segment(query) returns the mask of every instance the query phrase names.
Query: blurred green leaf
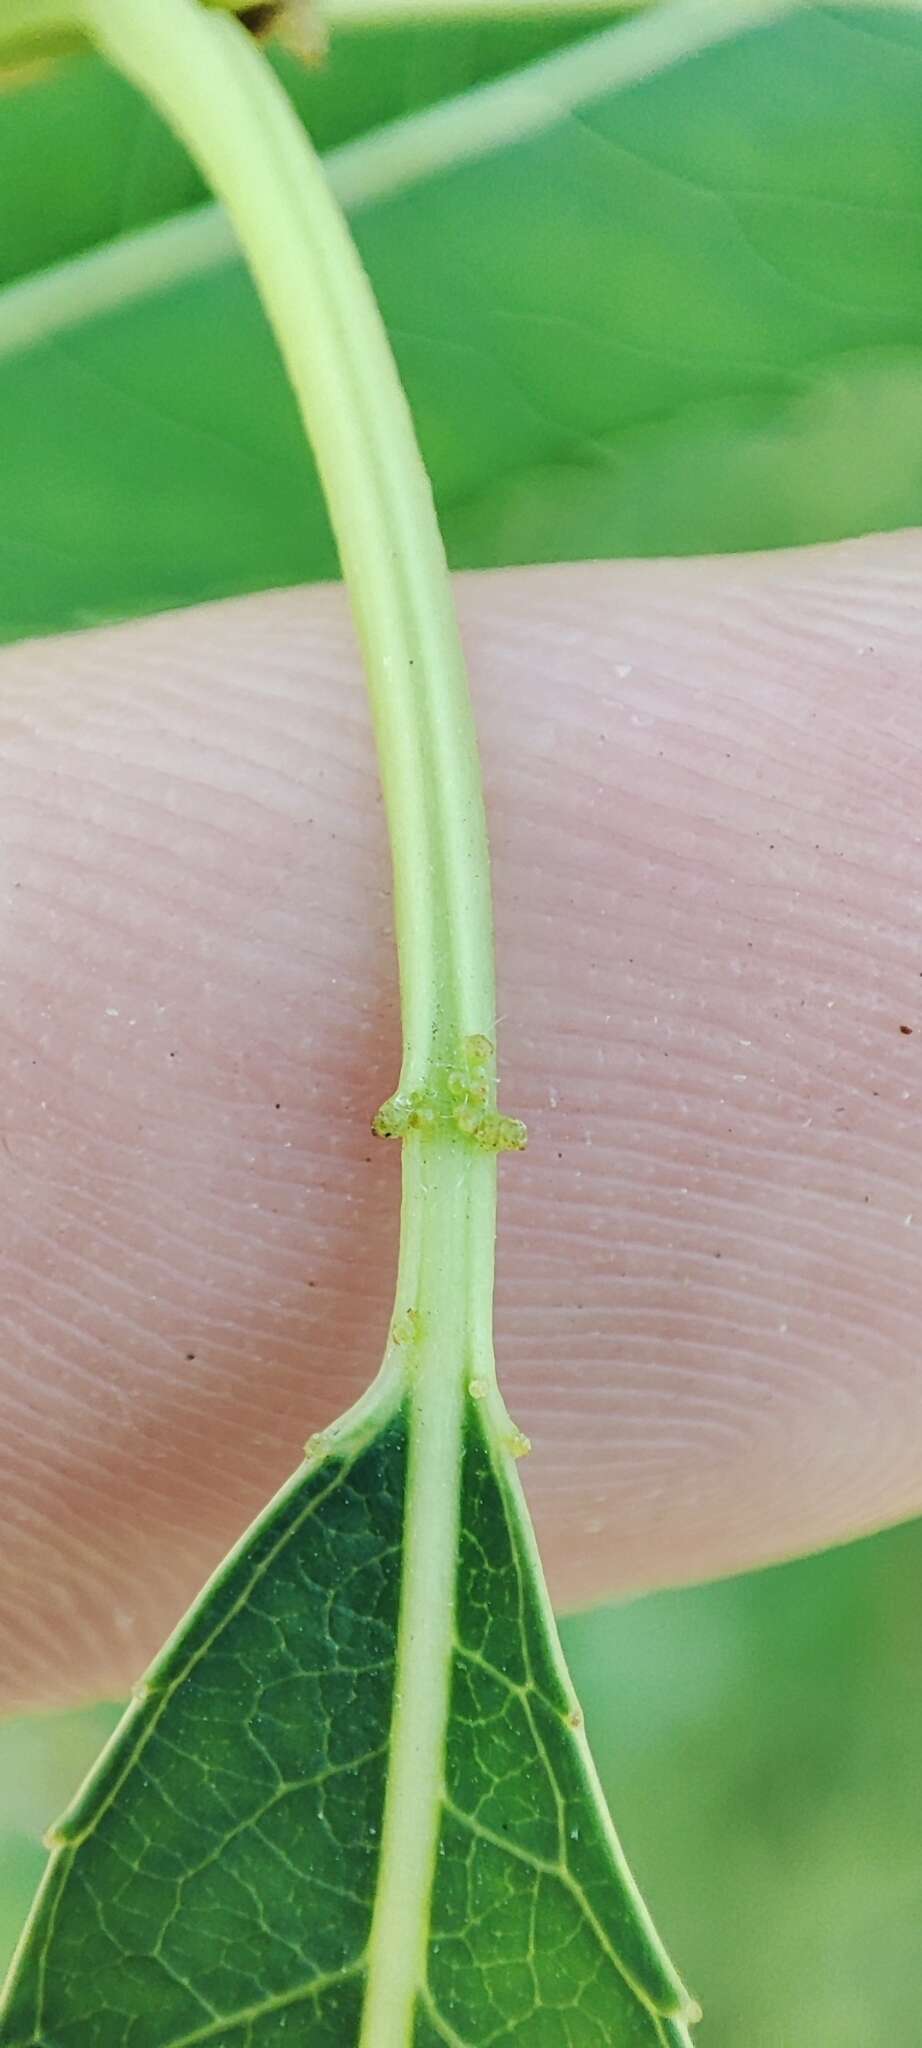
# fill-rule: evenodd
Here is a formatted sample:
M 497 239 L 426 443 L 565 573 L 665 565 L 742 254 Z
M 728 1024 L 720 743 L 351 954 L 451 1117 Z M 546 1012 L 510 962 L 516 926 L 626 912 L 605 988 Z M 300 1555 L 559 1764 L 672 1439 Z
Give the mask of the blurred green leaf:
M 793 544 L 922 517 L 922 158 L 917 102 L 922 78 L 922 24 L 910 17 L 804 15 L 582 109 L 533 139 L 429 179 L 362 212 L 357 228 L 412 397 L 453 560 L 460 564 Z M 335 573 L 333 544 L 282 372 L 244 273 L 225 267 L 0 364 L 5 552 L 0 617 L 4 637 Z M 39 260 L 198 199 L 196 180 L 150 114 L 91 63 L 79 63 L 0 108 L 0 169 L 23 197 L 3 263 L 7 275 L 23 269 L 30 232 Z M 341 139 L 358 124 L 536 47 L 512 28 L 478 46 L 466 30 L 437 64 L 430 37 L 397 39 L 384 62 L 379 36 L 345 40 L 330 75 L 302 86 L 323 139 Z M 45 167 L 36 143 L 45 123 L 53 143 Z
M 569 115 L 539 136 L 435 176 L 363 210 L 356 227 L 394 339 L 434 478 L 451 557 L 457 565 L 783 544 L 902 524 L 922 516 L 922 162 L 918 109 L 922 69 L 922 20 L 900 16 L 818 12 L 797 17 Z M 231 268 L 181 286 L 0 364 L 3 538 L 0 631 L 15 635 L 335 573 L 333 546 L 285 383 L 248 281 Z M 78 65 L 0 107 L 0 173 L 22 196 L 3 267 L 21 273 L 30 244 L 38 261 L 196 198 L 195 180 L 155 122 L 94 66 Z M 535 49 L 535 33 L 508 25 L 496 39 L 398 36 L 385 57 L 380 36 L 344 41 L 330 72 L 301 87 L 316 130 L 325 143 Z M 36 146 L 47 120 L 47 162 Z
M 90 55 L 59 66 L 36 82 L 0 98 L 0 189 L 18 199 L 0 212 L 0 283 L 8 282 L 123 233 L 180 212 L 205 197 L 205 187 L 179 143 L 145 101 L 99 59 Z M 349 33 L 337 36 L 322 67 L 310 70 L 282 52 L 271 56 L 319 149 L 330 149 L 382 123 L 498 75 L 575 37 L 580 25 L 552 20 L 511 24 L 499 20 Z

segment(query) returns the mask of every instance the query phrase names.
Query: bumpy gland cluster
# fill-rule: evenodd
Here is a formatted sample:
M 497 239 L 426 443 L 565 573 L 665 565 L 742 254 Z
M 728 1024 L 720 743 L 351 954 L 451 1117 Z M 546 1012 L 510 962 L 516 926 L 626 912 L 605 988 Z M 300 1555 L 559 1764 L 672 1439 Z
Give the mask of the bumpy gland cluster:
M 519 1119 L 503 1115 L 490 1106 L 490 1066 L 494 1051 L 491 1040 L 479 1032 L 464 1039 L 459 1062 L 447 1072 L 443 1093 L 420 1091 L 405 1095 L 395 1094 L 384 1103 L 371 1123 L 374 1134 L 383 1137 L 404 1137 L 411 1131 L 424 1131 L 452 1125 L 480 1149 L 489 1152 L 524 1150 L 527 1140 L 526 1125 Z

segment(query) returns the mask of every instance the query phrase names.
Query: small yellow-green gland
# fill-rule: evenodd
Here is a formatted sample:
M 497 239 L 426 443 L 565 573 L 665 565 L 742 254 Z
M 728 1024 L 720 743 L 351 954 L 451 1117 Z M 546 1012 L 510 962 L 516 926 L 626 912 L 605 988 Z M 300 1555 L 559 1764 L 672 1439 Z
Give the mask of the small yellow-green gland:
M 472 1137 L 479 1148 L 487 1152 L 522 1151 L 527 1143 L 527 1128 L 520 1119 L 503 1116 L 496 1112 L 484 1112 L 474 1108 L 462 1107 L 455 1111 L 455 1121 L 458 1128 L 466 1135 Z
M 452 1114 L 457 1127 L 464 1135 L 471 1136 L 478 1135 L 484 1121 L 483 1112 L 468 1104 L 464 1104 L 457 1107 Z
M 520 1151 L 526 1149 L 528 1137 L 527 1127 L 521 1119 L 501 1115 L 499 1119 L 499 1150 Z
M 392 1342 L 399 1347 L 410 1347 L 416 1345 L 422 1337 L 422 1322 L 419 1310 L 410 1307 L 395 1321 L 392 1328 Z
M 408 1112 L 407 1105 L 399 1103 L 398 1098 L 389 1098 L 379 1109 L 373 1118 L 371 1127 L 374 1135 L 387 1138 L 402 1136 L 406 1130 Z
M 437 1119 L 434 1106 L 422 1096 L 417 1093 L 409 1097 L 393 1096 L 384 1103 L 373 1118 L 371 1127 L 374 1135 L 385 1137 L 403 1137 L 410 1129 L 431 1128 Z
M 463 1041 L 460 1064 L 449 1071 L 443 1083 L 448 1100 L 418 1090 L 410 1095 L 394 1095 L 384 1103 L 372 1122 L 373 1134 L 384 1137 L 405 1137 L 409 1131 L 426 1131 L 448 1123 L 482 1150 L 492 1153 L 524 1149 L 527 1141 L 526 1126 L 518 1119 L 505 1116 L 490 1108 L 491 1081 L 487 1066 L 494 1053 L 491 1041 L 483 1034 L 472 1034 Z

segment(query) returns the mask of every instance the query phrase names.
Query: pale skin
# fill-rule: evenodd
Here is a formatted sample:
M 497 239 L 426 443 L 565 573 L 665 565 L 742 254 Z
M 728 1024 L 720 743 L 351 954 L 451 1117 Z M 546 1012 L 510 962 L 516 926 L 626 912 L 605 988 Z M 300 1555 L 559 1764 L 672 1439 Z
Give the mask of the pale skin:
M 496 1353 L 509 1408 L 536 1446 L 525 1473 L 554 1596 L 562 1606 L 743 1569 L 870 1530 L 922 1508 L 922 883 L 919 538 L 905 536 L 831 549 L 700 563 L 595 565 L 460 579 L 458 593 L 482 746 L 494 849 L 503 1109 L 528 1121 L 530 1148 L 502 1166 Z M 0 658 L 2 854 L 0 1353 L 0 1705 L 34 1707 L 124 1692 L 249 1516 L 297 1461 L 302 1443 L 360 1392 L 377 1366 L 390 1312 L 398 1199 L 397 1146 L 371 1138 L 370 1118 L 397 1079 L 398 1028 L 385 837 L 360 668 L 341 592 L 312 588 L 8 650 Z

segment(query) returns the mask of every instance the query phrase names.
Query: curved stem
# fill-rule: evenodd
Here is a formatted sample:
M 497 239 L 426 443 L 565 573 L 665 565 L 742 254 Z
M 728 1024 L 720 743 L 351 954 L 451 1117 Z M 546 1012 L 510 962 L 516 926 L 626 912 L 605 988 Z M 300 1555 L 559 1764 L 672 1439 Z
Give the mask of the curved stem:
M 272 72 L 237 23 L 205 12 L 193 0 L 79 0 L 82 19 L 100 48 L 161 107 L 228 208 L 277 333 L 316 455 L 364 648 L 392 846 L 404 1040 L 400 1091 L 376 1118 L 376 1129 L 404 1138 L 401 1247 L 392 1338 L 384 1370 L 389 1399 L 398 1387 L 409 1421 L 404 1546 L 388 1771 L 360 2048 L 407 2048 L 424 1973 L 449 1710 L 464 1406 L 467 1386 L 482 1384 L 497 1405 L 491 1334 L 497 1148 L 523 1141 L 524 1132 L 495 1111 L 494 987 L 488 852 L 475 739 L 449 579 L 430 490 L 378 309 L 324 174 Z
M 391 839 L 404 1036 L 401 1097 L 443 1101 L 445 1079 L 471 1035 L 492 1033 L 495 1006 L 487 841 L 466 676 L 444 554 L 426 476 L 380 314 L 320 165 L 280 85 L 245 32 L 229 16 L 207 13 L 193 0 L 80 0 L 80 15 L 97 45 L 162 108 L 227 206 L 277 334 L 316 455 L 364 651 Z

